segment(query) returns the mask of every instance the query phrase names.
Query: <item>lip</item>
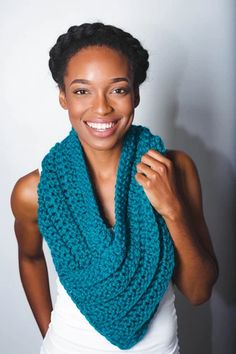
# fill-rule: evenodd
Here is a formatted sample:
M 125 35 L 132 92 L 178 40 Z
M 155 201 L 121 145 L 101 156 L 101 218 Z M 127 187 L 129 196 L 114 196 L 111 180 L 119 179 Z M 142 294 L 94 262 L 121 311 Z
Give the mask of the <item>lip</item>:
M 113 135 L 117 128 L 119 120 L 117 119 L 115 120 L 92 120 L 84 121 L 85 125 L 92 136 L 97 137 L 103 138 L 108 137 L 112 135 Z M 114 126 L 103 131 L 99 131 L 92 128 L 87 124 L 87 122 L 96 123 L 115 123 L 115 125 Z
M 109 119 L 111 120 L 105 119 L 93 119 L 95 120 L 90 120 L 84 121 L 87 125 L 87 122 L 94 123 L 109 123 L 107 124 L 111 123 L 115 123 L 118 122 L 118 119 Z

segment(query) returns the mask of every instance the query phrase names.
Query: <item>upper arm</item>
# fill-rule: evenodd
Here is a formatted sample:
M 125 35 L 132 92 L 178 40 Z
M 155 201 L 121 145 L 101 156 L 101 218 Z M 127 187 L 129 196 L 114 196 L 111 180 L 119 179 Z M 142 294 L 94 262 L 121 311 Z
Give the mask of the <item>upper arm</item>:
M 202 194 L 200 180 L 196 166 L 194 162 L 189 155 L 181 151 L 169 150 L 167 157 L 171 159 L 174 164 L 175 169 L 176 173 L 176 178 L 177 184 L 184 202 L 192 224 L 195 229 L 201 243 L 211 256 L 215 259 L 215 256 L 208 229 L 205 219 L 203 211 Z
M 19 250 L 19 254 L 26 257 L 31 258 L 36 258 L 42 256 L 42 237 L 38 228 L 37 219 L 38 205 L 37 188 L 39 180 L 39 174 L 36 170 L 19 179 L 16 183 L 13 189 L 11 196 L 11 206 L 13 214 L 15 218 L 15 232 L 18 244 Z

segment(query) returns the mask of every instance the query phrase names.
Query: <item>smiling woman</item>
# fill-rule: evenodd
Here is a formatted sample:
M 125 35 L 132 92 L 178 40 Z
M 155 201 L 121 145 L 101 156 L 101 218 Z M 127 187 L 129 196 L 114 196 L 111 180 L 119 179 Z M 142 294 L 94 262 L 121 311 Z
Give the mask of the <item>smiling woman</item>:
M 134 90 L 133 74 L 128 60 L 123 54 L 105 46 L 91 46 L 82 49 L 71 58 L 68 63 L 63 86 L 60 90 L 60 102 L 63 108 L 67 109 L 69 114 L 70 120 L 73 127 L 80 137 L 80 141 L 86 151 L 89 149 L 111 149 L 120 145 L 122 138 L 132 123 L 134 114 L 134 109 L 138 103 L 138 89 Z
M 202 210 L 201 189 L 196 167 L 190 157 L 182 152 L 171 150 L 167 151 L 161 138 L 152 134 L 147 127 L 133 125 L 134 112 L 139 103 L 139 87 L 145 79 L 148 66 L 148 53 L 136 38 L 120 29 L 100 23 L 93 23 L 70 27 L 68 32 L 60 36 L 50 52 L 49 64 L 53 77 L 58 84 L 60 104 L 68 113 L 71 124 L 71 131 L 62 142 L 56 144 L 42 160 L 42 169 L 33 171 L 19 179 L 14 188 L 11 199 L 12 209 L 15 216 L 15 228 L 19 249 L 19 260 L 21 279 L 30 305 L 44 339 L 40 354 L 117 353 L 125 351 L 131 353 L 178 354 L 177 320 L 174 301 L 174 284 L 178 287 L 191 303 L 200 304 L 208 300 L 217 277 L 217 264 Z M 52 309 L 46 264 L 42 247 L 42 236 L 47 241 L 58 275 L 57 281 L 58 293 L 56 304 Z

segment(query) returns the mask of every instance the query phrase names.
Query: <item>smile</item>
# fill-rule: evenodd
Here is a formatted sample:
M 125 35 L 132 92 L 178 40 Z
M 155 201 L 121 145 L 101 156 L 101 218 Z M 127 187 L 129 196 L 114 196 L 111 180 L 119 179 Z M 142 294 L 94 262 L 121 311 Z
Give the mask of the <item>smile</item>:
M 115 122 L 101 123 L 89 122 L 87 121 L 86 123 L 89 127 L 98 131 L 105 131 L 105 130 L 113 128 L 117 122 L 116 120 Z

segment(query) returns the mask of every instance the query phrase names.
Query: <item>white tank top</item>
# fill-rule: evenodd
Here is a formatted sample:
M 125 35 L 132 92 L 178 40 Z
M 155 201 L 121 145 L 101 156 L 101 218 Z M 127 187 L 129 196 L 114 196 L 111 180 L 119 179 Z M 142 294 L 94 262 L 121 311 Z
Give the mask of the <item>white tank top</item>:
M 62 285 L 58 277 L 57 279 L 57 296 L 55 305 L 51 315 L 51 321 L 47 332 L 42 344 L 40 354 L 104 354 L 125 353 L 154 354 L 179 354 L 179 350 L 177 332 L 177 319 L 175 305 L 175 297 L 171 281 L 150 324 L 146 335 L 135 345 L 130 349 L 126 350 L 122 350 L 111 343 L 94 328 L 80 311 L 71 299 Z

